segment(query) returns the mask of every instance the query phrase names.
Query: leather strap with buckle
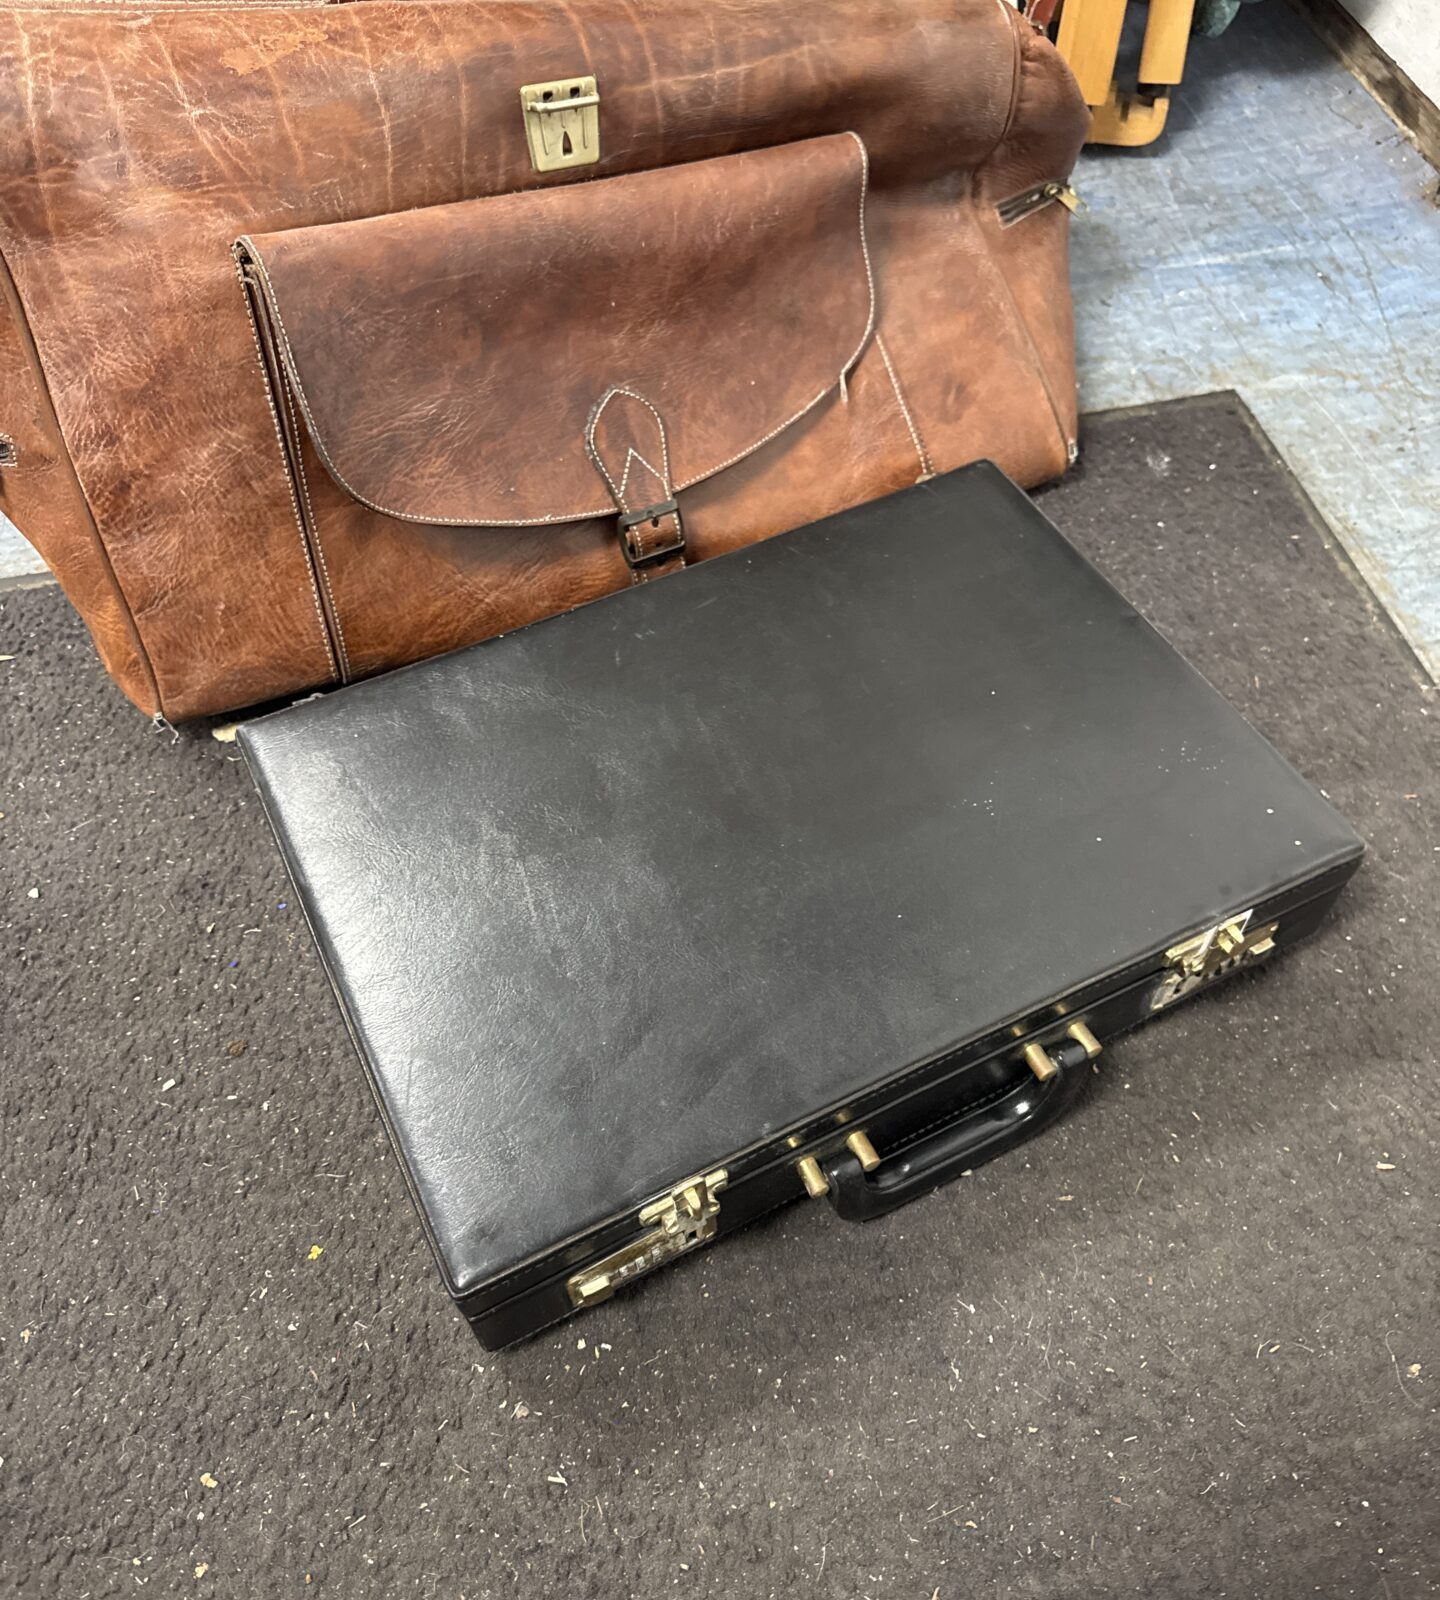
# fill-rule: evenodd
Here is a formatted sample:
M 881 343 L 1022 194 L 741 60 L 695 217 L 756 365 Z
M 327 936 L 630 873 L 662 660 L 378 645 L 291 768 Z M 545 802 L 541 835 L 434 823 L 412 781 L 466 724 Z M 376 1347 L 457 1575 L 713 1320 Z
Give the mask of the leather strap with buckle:
M 588 417 L 585 439 L 587 452 L 605 484 L 617 509 L 619 544 L 633 584 L 646 581 L 687 564 L 687 542 L 672 475 L 668 436 L 661 410 L 647 397 L 631 387 L 615 386 L 607 390 Z
M 685 548 L 684 526 L 677 500 L 672 497 L 664 501 L 645 507 L 621 513 L 618 520 L 622 553 L 632 571 L 653 566 L 658 563 L 676 559 L 683 564 Z

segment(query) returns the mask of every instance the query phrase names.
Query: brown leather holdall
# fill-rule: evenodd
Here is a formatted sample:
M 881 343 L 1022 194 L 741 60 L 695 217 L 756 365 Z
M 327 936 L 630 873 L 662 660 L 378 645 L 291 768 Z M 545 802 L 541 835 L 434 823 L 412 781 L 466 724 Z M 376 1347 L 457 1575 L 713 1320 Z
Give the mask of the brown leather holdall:
M 1073 340 L 1066 271 L 1068 176 L 1087 124 L 1075 82 L 1049 42 L 1004 0 L 361 0 L 331 5 L 105 4 L 9 8 L 0 17 L 0 506 L 30 538 L 87 620 L 107 667 L 138 706 L 180 720 L 347 680 L 468 643 L 985 456 L 1029 485 L 1060 473 L 1075 451 Z

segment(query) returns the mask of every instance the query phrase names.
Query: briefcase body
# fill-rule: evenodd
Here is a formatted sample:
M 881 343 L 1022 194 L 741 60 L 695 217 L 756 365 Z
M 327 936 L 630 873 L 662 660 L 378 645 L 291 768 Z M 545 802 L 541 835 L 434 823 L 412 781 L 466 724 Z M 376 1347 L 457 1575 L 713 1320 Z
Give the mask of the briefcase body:
M 659 1265 L 807 1192 L 849 1221 L 879 1216 L 1040 1130 L 1080 1096 L 1105 1040 L 1308 934 L 1358 863 L 1363 847 L 1347 824 L 1121 597 L 996 468 L 980 463 L 662 581 L 247 724 L 240 736 L 449 1290 L 486 1345 L 501 1346 L 606 1297 Z

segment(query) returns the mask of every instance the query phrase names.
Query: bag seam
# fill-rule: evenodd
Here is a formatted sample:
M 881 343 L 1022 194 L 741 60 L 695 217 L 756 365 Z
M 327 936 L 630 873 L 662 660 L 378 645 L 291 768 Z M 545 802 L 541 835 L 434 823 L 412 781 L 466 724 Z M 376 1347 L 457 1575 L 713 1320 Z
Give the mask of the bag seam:
M 245 304 L 257 360 L 282 466 L 282 473 L 287 486 L 326 656 L 337 680 L 340 676 L 339 664 L 322 605 L 299 499 L 286 451 L 283 430 L 260 337 L 256 314 L 240 262 L 237 256 L 234 263 Z
M 1020 13 L 1009 5 L 1006 0 L 996 0 L 1006 19 L 1012 50 L 1012 79 L 1010 101 L 1005 119 L 999 134 L 994 143 L 981 159 L 974 163 L 974 172 L 988 164 L 995 154 L 1007 141 L 1013 128 L 1019 105 L 1024 64 L 1024 52 L 1019 19 Z
M 893 364 L 882 336 L 877 331 L 876 344 L 889 377 L 892 388 L 916 451 L 923 474 L 926 478 L 934 476 L 933 464 L 905 397 Z
M 339 609 L 330 578 L 318 521 L 313 508 L 302 452 L 298 447 L 294 454 L 294 468 L 310 529 L 310 538 L 319 568 L 319 577 L 329 603 L 329 615 L 333 628 L 339 660 L 342 685 L 353 678 Z M 299 435 L 299 419 L 295 416 L 293 400 L 287 384 L 282 392 L 292 426 Z
M 1075 445 L 1065 424 L 1050 375 L 1041 356 L 1032 331 L 997 260 L 976 199 L 976 181 L 1007 143 L 1019 111 L 1027 60 L 1022 36 L 1020 14 L 1002 5 L 1007 14 L 1015 53 L 1015 68 L 1010 109 L 1000 137 L 982 160 L 976 163 L 971 171 L 967 195 L 962 203 L 969 207 L 991 276 L 1000 288 L 1012 322 L 1021 335 L 1050 410 L 1068 463 Z
M 1068 463 L 1074 442 L 1065 424 L 1050 375 L 1041 356 L 1032 331 L 1016 299 L 1004 272 L 996 258 L 981 217 L 972 182 L 971 192 L 966 201 L 973 216 L 975 230 L 982 244 L 984 257 L 993 279 L 999 287 L 1013 325 L 1020 335 L 1029 357 L 1029 363 L 1038 381 L 1050 411 Z

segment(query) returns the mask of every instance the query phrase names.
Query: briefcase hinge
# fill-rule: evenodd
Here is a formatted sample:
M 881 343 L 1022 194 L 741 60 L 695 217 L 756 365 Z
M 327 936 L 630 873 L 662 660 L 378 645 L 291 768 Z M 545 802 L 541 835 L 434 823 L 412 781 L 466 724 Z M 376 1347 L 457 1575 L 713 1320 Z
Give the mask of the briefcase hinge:
M 1165 954 L 1166 971 L 1151 997 L 1150 1008 L 1153 1012 L 1168 1006 L 1203 985 L 1240 967 L 1257 963 L 1273 951 L 1278 924 L 1274 922 L 1254 927 L 1249 926 L 1254 910 L 1247 910 L 1169 948 Z
M 645 1274 L 714 1237 L 718 1224 L 719 1194 L 729 1179 L 723 1168 L 685 1180 L 660 1198 L 643 1206 L 638 1214 L 638 1222 L 649 1230 L 644 1235 L 569 1277 L 567 1288 L 572 1305 L 583 1308 L 608 1299 L 621 1284 Z
M 543 172 L 596 163 L 599 159 L 599 97 L 594 76 L 578 77 L 526 85 L 521 88 L 522 113 L 533 169 Z

